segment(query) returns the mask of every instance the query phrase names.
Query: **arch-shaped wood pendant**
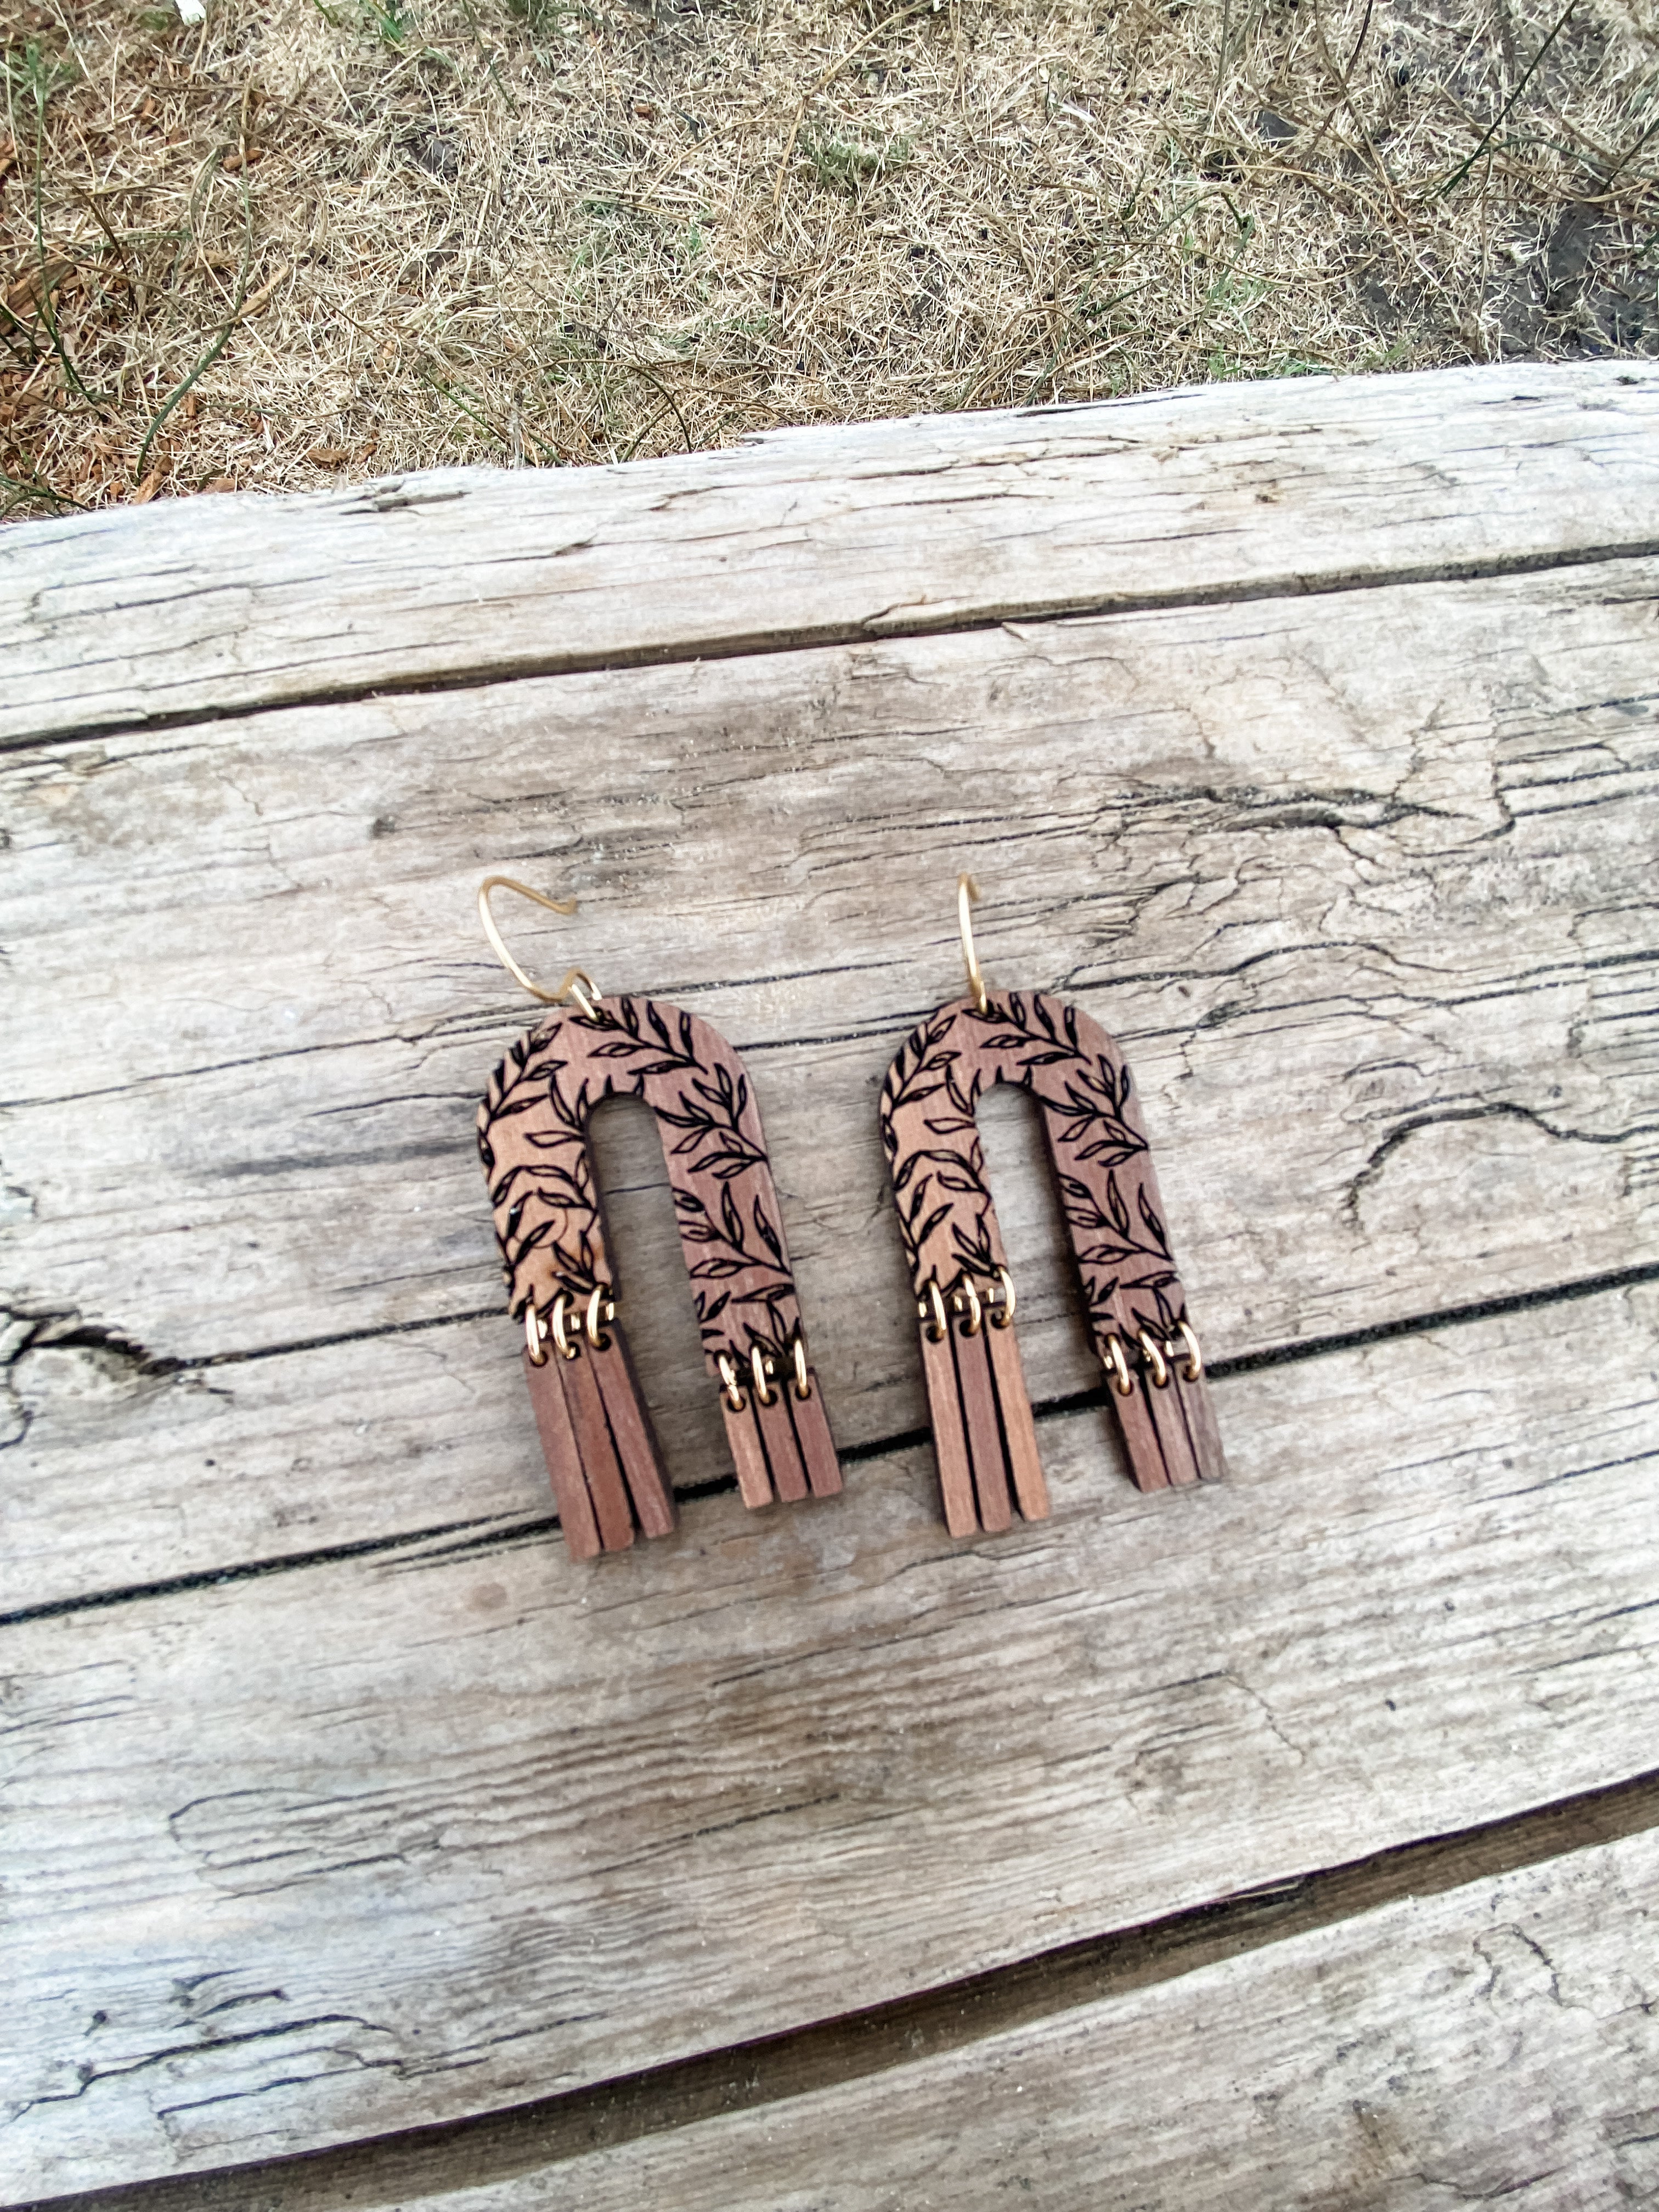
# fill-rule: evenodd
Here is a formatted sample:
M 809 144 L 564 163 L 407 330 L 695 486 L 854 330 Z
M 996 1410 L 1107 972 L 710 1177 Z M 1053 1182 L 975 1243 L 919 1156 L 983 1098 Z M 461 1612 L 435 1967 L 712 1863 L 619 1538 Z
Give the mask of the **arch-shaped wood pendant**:
M 586 1127 L 592 1109 L 608 1096 L 642 1097 L 658 1121 L 710 1375 L 717 1381 L 739 1490 L 748 1506 L 837 1492 L 841 1475 L 817 1380 L 810 1364 L 757 1108 L 738 1055 L 708 1024 L 648 998 L 598 999 L 591 1016 L 566 1007 L 517 1041 L 492 1077 L 478 1116 L 478 1139 L 514 1315 L 526 1322 L 526 1370 L 566 1540 L 578 1558 L 666 1533 L 675 1522 L 674 1503 L 622 1328 Z
M 908 1038 L 891 1066 L 880 1097 L 880 1125 L 921 1320 L 923 1359 L 947 1524 L 953 1534 L 1008 1528 L 1014 1505 L 1028 1520 L 1046 1517 L 1049 1508 L 1007 1297 L 1006 1257 L 988 1183 L 975 1110 L 983 1091 L 998 1083 L 1018 1084 L 1038 1099 L 1090 1325 L 1105 1367 L 1136 1483 L 1149 1491 L 1224 1474 L 1221 1448 L 1174 1265 L 1150 1153 L 1126 1064 L 1109 1035 L 1082 1010 L 1040 993 L 991 993 L 983 1013 L 970 998 L 942 1007 Z

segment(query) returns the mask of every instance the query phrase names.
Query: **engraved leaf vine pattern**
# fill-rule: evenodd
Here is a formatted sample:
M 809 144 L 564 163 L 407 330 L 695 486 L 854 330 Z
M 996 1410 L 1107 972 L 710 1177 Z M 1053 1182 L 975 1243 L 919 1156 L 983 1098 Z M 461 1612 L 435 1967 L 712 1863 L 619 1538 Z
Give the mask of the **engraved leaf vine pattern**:
M 1185 1309 L 1160 1211 L 1147 1144 L 1132 1103 L 1130 1073 L 1103 1030 L 1079 1010 L 1037 992 L 994 995 L 983 1014 L 969 1003 L 945 1009 L 923 1024 L 902 1047 L 884 1085 L 878 1115 L 906 1249 L 919 1291 L 934 1270 L 945 1284 L 963 1268 L 978 1276 L 993 1276 L 1001 1256 L 975 1111 L 984 1089 L 999 1081 L 1017 1084 L 1039 1100 L 1091 1325 L 1098 1339 L 1126 1322 L 1166 1334 Z
M 749 1079 L 718 1035 L 684 1012 L 644 998 L 602 1000 L 591 1018 L 572 1012 L 517 1041 L 493 1074 L 479 1113 L 478 1139 L 514 1316 L 533 1293 L 544 1299 L 562 1287 L 579 1298 L 611 1280 L 587 1141 L 587 1123 L 593 1109 L 609 1096 L 643 1096 L 653 1111 L 665 1142 L 679 1231 L 707 1351 L 735 1350 L 745 1357 L 752 1343 L 783 1358 L 799 1310 Z

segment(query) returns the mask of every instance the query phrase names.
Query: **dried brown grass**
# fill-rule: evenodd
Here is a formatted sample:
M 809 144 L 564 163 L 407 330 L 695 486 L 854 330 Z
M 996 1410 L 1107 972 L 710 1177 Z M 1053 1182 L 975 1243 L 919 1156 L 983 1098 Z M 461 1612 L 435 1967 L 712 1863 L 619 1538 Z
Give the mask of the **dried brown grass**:
M 225 486 L 290 487 L 443 461 L 592 462 L 719 443 L 770 424 L 1103 395 L 1192 380 L 1659 347 L 1659 12 L 1637 0 L 953 0 L 816 7 L 803 0 L 213 0 L 198 29 L 163 0 L 81 9 L 2 1 L 6 101 L 0 127 L 0 512 L 21 514 Z

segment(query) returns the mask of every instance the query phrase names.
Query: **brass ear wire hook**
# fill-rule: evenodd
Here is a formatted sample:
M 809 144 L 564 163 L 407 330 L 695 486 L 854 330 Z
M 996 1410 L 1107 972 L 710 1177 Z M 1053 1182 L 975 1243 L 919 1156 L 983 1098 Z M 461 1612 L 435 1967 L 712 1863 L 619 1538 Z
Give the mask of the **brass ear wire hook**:
M 982 1015 L 987 1012 L 988 1005 L 987 988 L 976 957 L 970 913 L 971 905 L 978 902 L 981 894 L 972 875 L 963 872 L 958 877 L 958 919 L 963 953 L 967 975 L 977 1012 Z
M 512 976 L 537 1000 L 552 1005 L 573 999 L 586 1018 L 596 1018 L 595 1000 L 599 996 L 591 978 L 578 967 L 569 969 L 555 991 L 550 992 L 535 982 L 509 952 L 489 906 L 491 890 L 502 887 L 565 916 L 577 912 L 577 899 L 562 900 L 542 893 L 517 880 L 501 875 L 489 875 L 481 883 L 477 895 L 478 913 L 485 934 L 501 963 Z

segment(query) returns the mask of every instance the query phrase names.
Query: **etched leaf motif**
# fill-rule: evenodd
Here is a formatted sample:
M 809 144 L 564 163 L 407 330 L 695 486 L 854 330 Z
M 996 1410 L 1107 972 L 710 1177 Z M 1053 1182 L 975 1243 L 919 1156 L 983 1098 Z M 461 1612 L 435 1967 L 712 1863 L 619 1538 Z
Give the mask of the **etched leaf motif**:
M 926 1023 L 899 1048 L 883 1087 L 878 1116 L 908 1255 L 919 1291 L 930 1273 L 993 1272 L 1000 1243 L 975 1121 L 975 1107 L 988 1085 L 1017 1084 L 1037 1098 L 1087 1308 L 1098 1339 L 1130 1326 L 1132 1312 L 1156 1307 L 1167 1322 L 1185 1310 L 1155 1192 L 1146 1142 L 1130 1109 L 1131 1078 L 1115 1047 L 1077 1008 L 1038 993 L 994 994 L 983 1012 L 963 1005 Z M 943 1100 L 937 1070 L 946 1062 Z
M 939 1207 L 927 1217 L 915 1233 L 915 1241 L 918 1249 L 926 1245 L 928 1238 L 937 1228 L 950 1218 L 951 1209 L 948 1204 Z
M 713 1152 L 703 1155 L 697 1164 L 700 1171 L 711 1173 L 726 1181 L 744 1174 L 757 1165 L 758 1157 L 752 1149 L 740 1149 L 734 1146 L 722 1146 Z
M 781 1263 L 783 1254 L 781 1240 L 757 1195 L 753 1201 L 753 1218 L 756 1230 L 775 1261 Z
M 682 1010 L 627 997 L 598 1003 L 591 1017 L 563 1009 L 542 1029 L 514 1042 L 491 1077 L 479 1115 L 477 1138 L 515 1315 L 532 1296 L 544 1307 L 559 1288 L 586 1292 L 610 1276 L 587 1144 L 587 1121 L 594 1106 L 608 1096 L 644 1096 L 659 1122 L 689 1274 L 695 1278 L 706 1344 L 745 1356 L 758 1331 L 781 1342 L 799 1316 L 749 1081 L 722 1039 Z M 724 1285 L 712 1300 L 701 1284 L 713 1280 Z
M 1160 1252 L 1168 1255 L 1167 1239 L 1162 1221 L 1150 1202 L 1145 1186 L 1142 1185 L 1138 1194 L 1138 1205 L 1142 1220 Z
M 721 1191 L 720 1204 L 721 1225 L 727 1241 L 736 1251 L 741 1252 L 745 1243 L 743 1225 L 728 1183 Z
M 1106 1181 L 1106 1206 L 1111 1221 L 1123 1237 L 1127 1237 L 1129 1231 L 1129 1214 L 1122 1199 L 1115 1173 L 1109 1173 Z

